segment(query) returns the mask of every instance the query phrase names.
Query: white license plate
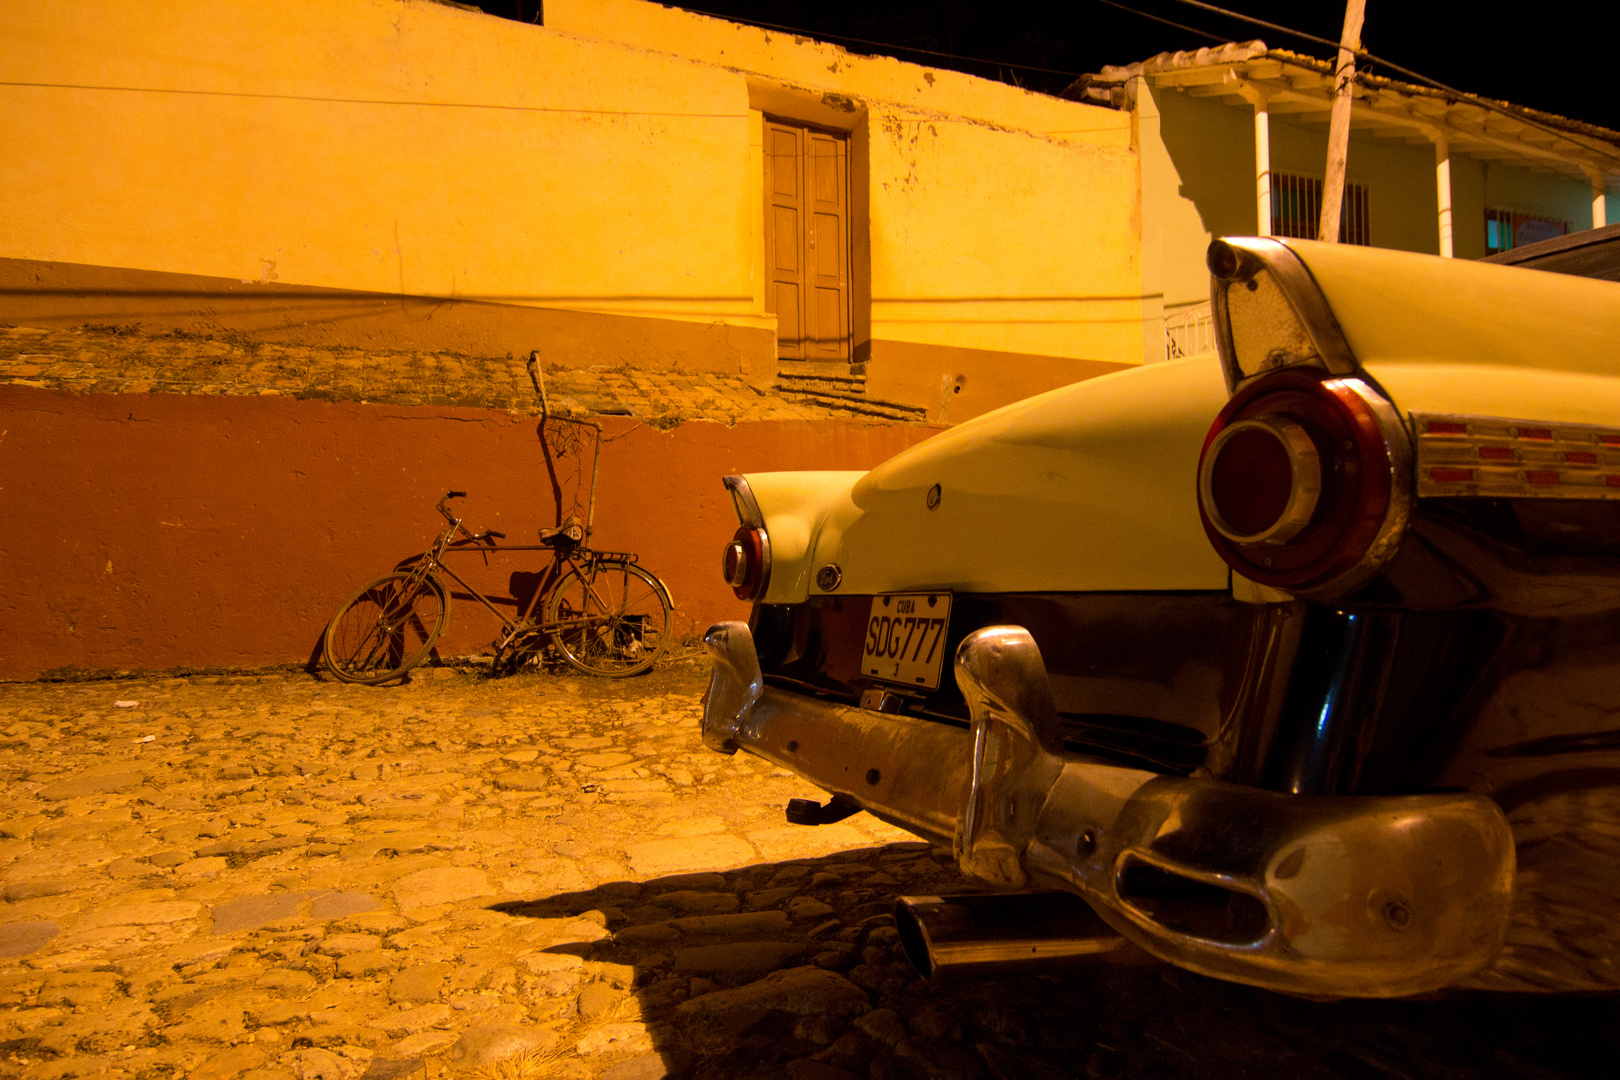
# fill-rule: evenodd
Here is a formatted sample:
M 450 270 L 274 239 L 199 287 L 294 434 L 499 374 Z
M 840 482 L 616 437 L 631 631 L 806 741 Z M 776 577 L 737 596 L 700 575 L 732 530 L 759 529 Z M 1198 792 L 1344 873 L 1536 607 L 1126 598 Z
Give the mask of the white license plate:
M 945 656 L 951 597 L 947 592 L 875 596 L 873 600 L 863 651 L 861 667 L 863 675 L 886 681 L 937 690 Z

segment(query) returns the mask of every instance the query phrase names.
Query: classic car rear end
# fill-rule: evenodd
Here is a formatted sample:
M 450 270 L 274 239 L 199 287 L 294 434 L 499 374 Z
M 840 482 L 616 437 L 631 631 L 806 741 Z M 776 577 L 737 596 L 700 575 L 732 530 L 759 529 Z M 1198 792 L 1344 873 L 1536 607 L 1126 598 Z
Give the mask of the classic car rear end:
M 991 925 L 973 962 L 996 965 L 1113 954 L 1121 942 L 1206 974 L 1302 994 L 1396 996 L 1456 985 L 1569 989 L 1611 988 L 1620 942 L 1605 918 L 1620 892 L 1620 388 L 1620 284 L 1393 252 L 1277 240 L 1223 240 L 1209 251 L 1220 356 L 1162 364 L 1066 387 L 949 430 L 865 474 L 762 474 L 727 478 L 741 522 L 724 570 L 753 617 L 708 631 L 714 666 L 703 737 L 717 751 L 745 749 L 788 767 L 834 796 L 789 812 L 807 825 L 864 809 L 954 851 L 964 873 L 999 891 L 1062 890 L 1085 899 L 1110 929 L 1080 935 L 1049 917 L 1049 898 L 997 900 L 1017 932 Z M 909 904 L 901 928 L 922 957 L 972 905 Z

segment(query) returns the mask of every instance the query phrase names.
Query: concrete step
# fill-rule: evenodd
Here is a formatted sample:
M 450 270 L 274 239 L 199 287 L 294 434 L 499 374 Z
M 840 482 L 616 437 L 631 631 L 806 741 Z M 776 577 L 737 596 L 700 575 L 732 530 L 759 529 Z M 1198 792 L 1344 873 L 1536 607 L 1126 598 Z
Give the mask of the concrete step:
M 913 422 L 926 420 L 926 409 L 891 402 L 875 400 L 866 396 L 865 364 L 783 360 L 780 365 L 775 387 L 778 393 L 786 399 L 816 404 L 820 407 L 850 414 Z
M 865 385 L 865 375 L 809 373 L 783 371 L 777 376 L 778 387 L 812 390 L 826 390 L 840 392 L 864 393 Z
M 799 375 L 839 377 L 864 376 L 866 365 L 841 361 L 809 361 L 784 359 L 779 361 L 779 373 L 784 375 L 795 374 Z
M 855 414 L 909 422 L 926 421 L 927 409 L 897 403 L 869 399 L 862 394 L 822 390 L 801 389 L 785 386 L 779 383 L 778 391 L 785 399 L 815 404 L 825 408 Z

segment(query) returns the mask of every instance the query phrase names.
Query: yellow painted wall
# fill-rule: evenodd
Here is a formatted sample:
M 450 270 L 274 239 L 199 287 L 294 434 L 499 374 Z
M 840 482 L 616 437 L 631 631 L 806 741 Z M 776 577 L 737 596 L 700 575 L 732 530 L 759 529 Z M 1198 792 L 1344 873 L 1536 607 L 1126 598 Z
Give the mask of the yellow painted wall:
M 1098 360 L 1124 360 L 1135 347 L 1142 321 L 1135 162 L 1127 150 L 1024 137 L 968 122 L 889 115 L 872 126 L 872 318 L 874 338 Z
M 760 109 L 749 104 L 764 83 L 813 103 L 833 93 L 836 107 L 860 119 L 866 213 L 861 286 L 871 305 L 854 320 L 874 338 L 1089 361 L 1136 362 L 1141 326 L 1135 163 L 1128 116 L 950 72 L 875 58 L 634 0 L 553 0 L 540 28 L 419 0 L 166 0 L 148 4 L 63 0 L 44 5 L 1 4 L 0 185 L 13 196 L 0 222 L 0 258 L 113 267 L 774 328 L 764 309 Z
M 741 80 L 725 72 L 430 3 L 395 0 L 311 0 L 266 4 L 174 0 L 138 5 L 82 0 L 44 5 L 0 5 L 3 81 L 0 103 L 0 186 L 30 196 L 0 219 L 0 256 L 610 311 L 763 322 L 749 262 L 756 212 L 747 102 Z
M 1129 115 L 968 76 L 879 57 L 856 56 L 833 46 L 635 0 L 550 0 L 544 10 L 548 27 L 723 65 L 798 91 L 811 101 L 827 93 L 849 96 L 864 112 L 869 156 L 865 190 L 869 208 L 871 331 L 872 339 L 1036 355 L 1061 360 L 1138 363 L 1143 325 L 1136 159 Z M 931 389 L 951 371 L 926 372 Z M 1082 364 L 1075 364 L 1075 379 L 1093 374 Z

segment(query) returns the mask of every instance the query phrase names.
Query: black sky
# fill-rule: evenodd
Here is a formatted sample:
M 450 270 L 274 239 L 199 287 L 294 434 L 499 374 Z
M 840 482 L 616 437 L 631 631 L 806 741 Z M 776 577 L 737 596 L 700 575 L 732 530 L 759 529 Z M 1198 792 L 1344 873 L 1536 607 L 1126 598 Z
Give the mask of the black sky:
M 1068 77 L 1012 68 L 1011 63 L 1074 73 L 1095 72 L 1106 64 L 1126 64 L 1167 50 L 1190 49 L 1213 43 L 1211 37 L 1179 30 L 1094 0 L 697 0 L 684 7 L 746 22 L 771 23 L 800 29 L 859 53 L 885 54 L 1055 92 L 1072 80 Z M 1620 40 L 1620 5 L 1611 0 L 1588 3 L 1555 2 L 1490 10 L 1485 4 L 1411 0 L 1368 0 L 1363 44 L 1370 52 L 1465 91 L 1501 99 L 1620 130 L 1620 87 L 1614 55 Z M 1250 26 L 1171 0 L 1117 0 L 1130 8 L 1189 26 L 1221 40 L 1264 39 L 1268 45 L 1330 58 L 1331 49 Z M 1343 0 L 1226 0 L 1221 6 L 1336 41 L 1343 23 Z M 533 19 L 537 0 L 487 0 L 481 6 L 492 14 Z M 969 59 L 951 60 L 906 49 L 956 54 Z M 885 47 L 846 42 L 841 37 L 883 42 Z

